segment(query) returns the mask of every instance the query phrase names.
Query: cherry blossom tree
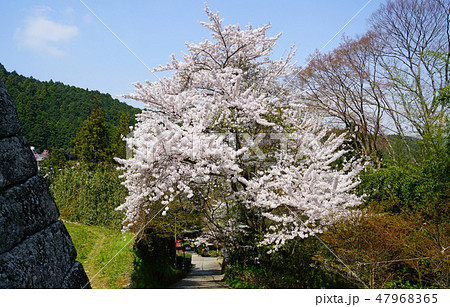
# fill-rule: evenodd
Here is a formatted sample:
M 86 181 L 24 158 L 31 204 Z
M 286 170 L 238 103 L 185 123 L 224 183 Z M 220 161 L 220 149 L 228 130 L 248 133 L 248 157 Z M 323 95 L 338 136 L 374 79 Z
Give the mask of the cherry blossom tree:
M 135 83 L 135 92 L 125 97 L 145 102 L 146 108 L 138 117 L 133 136 L 127 139 L 127 145 L 132 151 L 132 158 L 117 160 L 122 164 L 124 183 L 130 194 L 118 209 L 126 212 L 125 229 L 140 229 L 165 206 L 192 207 L 203 212 L 211 236 L 228 246 L 238 245 L 246 236 L 265 237 L 259 243 L 277 248 L 288 240 L 299 236 L 304 237 L 323 231 L 327 226 L 345 215 L 349 208 L 359 204 L 361 200 L 351 192 L 358 183 L 357 176 L 362 167 L 358 160 L 345 161 L 343 145 L 345 135 L 333 135 L 320 125 L 320 119 L 308 112 L 297 102 L 295 93 L 281 81 L 292 73 L 294 49 L 284 58 L 271 61 L 270 56 L 280 34 L 273 37 L 265 35 L 271 25 L 254 28 L 250 25 L 243 29 L 236 25 L 223 26 L 223 19 L 205 8 L 209 21 L 200 23 L 211 31 L 212 40 L 207 39 L 199 44 L 187 44 L 187 52 L 180 61 L 172 54 L 170 63 L 154 70 L 159 71 L 172 71 L 172 75 L 157 82 Z

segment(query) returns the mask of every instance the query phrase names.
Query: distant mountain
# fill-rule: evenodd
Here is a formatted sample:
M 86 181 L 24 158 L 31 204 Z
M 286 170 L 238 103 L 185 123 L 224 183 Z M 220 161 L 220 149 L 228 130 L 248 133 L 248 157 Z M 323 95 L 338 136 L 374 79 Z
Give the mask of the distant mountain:
M 56 147 L 66 150 L 74 146 L 72 142 L 81 125 L 88 117 L 95 107 L 100 107 L 107 124 L 110 134 L 118 124 L 122 113 L 130 113 L 130 125 L 134 124 L 135 116 L 140 110 L 100 92 L 79 88 L 50 80 L 43 82 L 30 77 L 25 77 L 14 72 L 8 72 L 0 62 L 0 78 L 4 83 L 15 104 L 22 127 L 22 133 L 26 138 L 29 144 L 35 146 L 39 152 Z

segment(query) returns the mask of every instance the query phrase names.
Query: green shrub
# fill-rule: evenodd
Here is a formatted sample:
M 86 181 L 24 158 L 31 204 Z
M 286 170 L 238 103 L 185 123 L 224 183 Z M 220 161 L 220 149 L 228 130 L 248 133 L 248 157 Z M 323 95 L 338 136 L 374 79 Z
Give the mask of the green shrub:
M 322 239 L 357 276 L 364 281 L 369 288 L 448 288 L 450 275 L 448 256 L 442 252 L 442 248 L 450 244 L 448 227 L 437 228 L 437 224 L 431 224 L 416 216 L 407 216 L 400 214 L 363 212 L 346 221 L 340 223 L 331 227 L 322 235 Z M 333 271 L 343 276 L 348 275 L 348 269 L 336 258 L 326 252 L 322 252 L 317 258 L 321 265 L 328 270 Z
M 185 255 L 177 256 L 177 268 L 180 269 L 185 272 L 189 272 L 191 266 L 192 260 L 192 255 L 190 254 L 183 254 Z
M 225 272 L 225 281 L 234 288 L 268 288 L 273 289 L 280 288 L 284 289 L 293 288 L 356 288 L 360 286 L 352 281 L 347 279 L 339 274 L 322 267 L 316 258 L 317 254 L 325 249 L 316 238 L 312 237 L 305 239 L 295 239 L 288 242 L 281 249 L 276 252 L 271 254 L 266 254 L 267 250 L 261 249 L 253 253 L 259 253 L 258 260 L 251 263 L 249 258 L 246 264 L 233 263 Z
M 120 204 L 124 202 L 127 191 L 121 184 L 120 173 L 114 166 L 100 164 L 94 167 L 88 167 L 82 164 L 78 164 L 64 169 L 54 176 L 50 188 L 63 219 L 88 225 L 97 225 L 107 227 L 113 229 L 120 229 L 123 217 L 121 212 L 115 210 Z
M 366 204 L 374 204 L 378 207 L 379 211 L 392 213 L 419 214 L 428 220 L 437 223 L 441 223 L 448 219 L 450 213 L 448 204 L 449 204 L 450 183 L 448 174 L 450 173 L 450 164 L 448 158 L 432 160 L 425 161 L 419 165 L 396 166 L 392 165 L 376 170 L 370 170 L 365 173 L 361 174 L 361 183 L 359 188 L 360 192 L 366 194 Z
M 444 138 L 435 138 L 432 143 L 426 140 L 417 141 L 417 147 L 412 157 L 394 149 L 395 158 L 385 163 L 384 167 L 376 170 L 370 169 L 361 175 L 361 182 L 359 192 L 365 194 L 366 201 L 362 206 L 368 214 L 361 217 L 360 221 L 338 226 L 333 233 L 329 231 L 324 240 L 336 248 L 340 248 L 341 256 L 350 263 L 359 262 L 376 263 L 366 267 L 360 272 L 370 286 L 392 288 L 441 287 L 448 288 L 449 272 L 448 256 L 443 252 L 450 243 L 450 197 L 450 152 Z M 412 261 L 400 260 L 423 258 L 423 260 Z M 366 246 L 360 244 L 365 241 Z
M 263 269 L 259 268 L 255 266 L 248 266 L 236 265 L 226 270 L 225 281 L 228 284 L 232 287 L 238 289 L 250 289 L 265 288 L 266 280 L 266 275 Z
M 155 234 L 153 229 L 147 228 L 143 233 L 140 239 L 136 242 L 134 247 L 135 259 L 131 288 L 166 288 L 185 277 L 189 268 L 187 263 L 191 261 L 189 257 L 178 256 L 182 263 L 186 266 L 185 270 L 174 269 L 174 255 L 175 251 L 172 237 L 163 237 Z

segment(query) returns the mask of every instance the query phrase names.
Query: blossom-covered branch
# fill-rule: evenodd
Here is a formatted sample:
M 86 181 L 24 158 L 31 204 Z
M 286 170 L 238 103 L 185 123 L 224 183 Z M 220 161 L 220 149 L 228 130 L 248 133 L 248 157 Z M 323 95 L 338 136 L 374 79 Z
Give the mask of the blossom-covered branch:
M 346 209 L 360 203 L 360 199 L 352 193 L 358 173 L 361 169 L 358 161 L 344 161 L 343 136 L 330 135 L 314 115 L 306 112 L 293 93 L 282 81 L 292 73 L 294 49 L 283 59 L 271 60 L 270 56 L 280 34 L 272 38 L 265 35 L 271 25 L 265 25 L 255 29 L 250 25 L 243 29 L 236 25 L 224 26 L 219 16 L 206 9 L 209 22 L 200 23 L 210 30 L 212 38 L 199 44 L 188 44 L 182 61 L 171 55 L 171 62 L 156 71 L 173 70 L 172 75 L 158 82 L 135 83 L 136 92 L 126 96 L 146 103 L 147 109 L 139 115 L 137 125 L 127 143 L 132 152 L 132 158 L 118 159 L 124 171 L 123 183 L 130 193 L 125 202 L 118 209 L 126 212 L 125 228 L 132 228 L 158 205 L 170 205 L 174 202 L 188 201 L 203 212 L 212 234 L 226 245 L 240 238 L 264 234 L 265 239 L 260 243 L 278 246 L 297 236 L 303 237 L 319 232 L 345 214 Z M 337 167 L 337 159 L 342 167 Z

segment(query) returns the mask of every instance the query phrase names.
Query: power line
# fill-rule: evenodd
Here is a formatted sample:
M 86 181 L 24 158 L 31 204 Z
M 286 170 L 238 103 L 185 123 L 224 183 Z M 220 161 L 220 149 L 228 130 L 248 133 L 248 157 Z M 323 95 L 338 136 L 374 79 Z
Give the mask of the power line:
M 161 79 L 157 76 L 156 75 L 133 51 L 133 50 L 126 45 L 106 24 L 87 6 L 82 0 L 78 0 L 100 21 L 119 41 L 123 44 L 122 45 L 126 47 L 134 56 L 140 62 L 144 65 L 146 69 L 152 73 L 155 78 L 157 78 L 161 83 Z

